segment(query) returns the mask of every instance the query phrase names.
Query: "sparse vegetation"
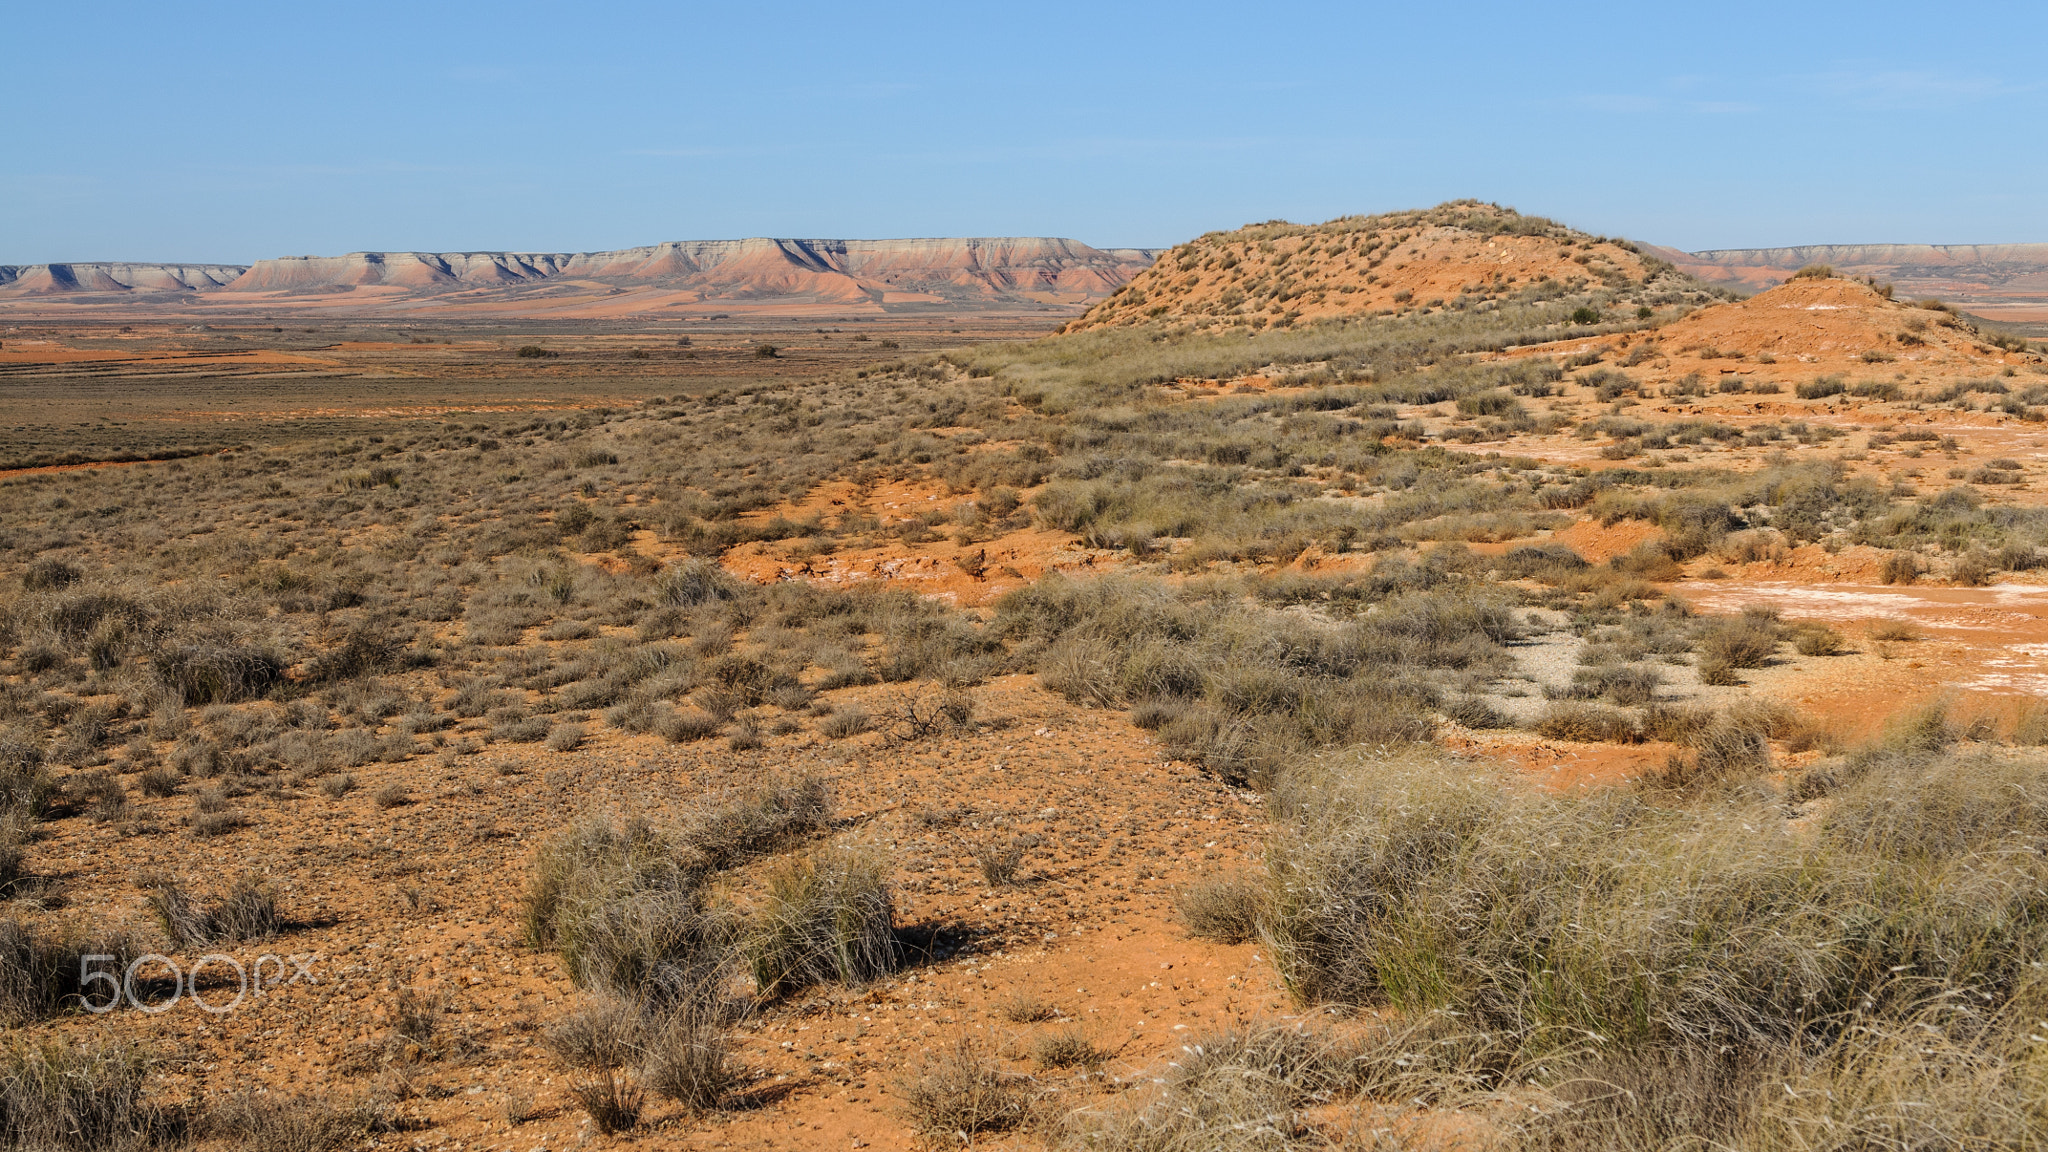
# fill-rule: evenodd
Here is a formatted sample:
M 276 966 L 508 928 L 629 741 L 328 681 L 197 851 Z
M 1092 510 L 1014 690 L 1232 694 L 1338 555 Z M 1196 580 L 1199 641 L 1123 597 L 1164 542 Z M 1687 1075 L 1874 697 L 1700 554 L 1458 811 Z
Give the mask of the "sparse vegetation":
M 1173 249 L 1148 278 L 1060 337 L 923 352 L 931 340 L 700 336 L 697 343 L 549 326 L 548 345 L 480 344 L 475 392 L 436 416 L 311 417 L 274 430 L 131 433 L 150 465 L 0 476 L 0 885 L 0 1006 L 35 1044 L 79 1006 L 81 958 L 143 955 L 108 909 L 148 906 L 176 951 L 303 931 L 281 914 L 332 869 L 373 885 L 347 912 L 393 941 L 488 920 L 489 884 L 524 873 L 523 953 L 449 929 L 452 971 L 561 971 L 582 990 L 570 1005 L 511 1009 L 496 985 L 406 986 L 379 1005 L 404 1043 L 310 1053 L 429 1097 L 469 1062 L 555 1061 L 562 1090 L 482 1104 L 516 1123 L 581 1109 L 600 1133 L 678 1125 L 674 1113 L 840 1096 L 876 1108 L 871 1030 L 898 1038 L 913 1003 L 1003 1016 L 1002 1058 L 1037 1063 L 1036 1083 L 940 1032 L 891 1105 L 935 1143 L 1043 1121 L 1054 1147 L 1300 1147 L 1367 1109 L 1396 1143 L 1459 1111 L 1512 1147 L 1792 1146 L 1830 1124 L 1889 1148 L 1915 1104 L 1934 1101 L 1960 1133 L 2030 1131 L 2022 1019 L 2035 1003 L 2038 772 L 2023 750 L 2048 743 L 2038 709 L 1929 709 L 1848 750 L 1849 722 L 1770 707 L 1766 692 L 1870 672 L 1918 684 L 1949 665 L 1895 620 L 1706 613 L 1761 582 L 1989 585 L 2040 567 L 2048 531 L 2022 451 L 1973 440 L 2039 421 L 2030 353 L 1948 311 L 1898 309 L 1873 358 L 1677 333 L 1714 295 L 1625 244 L 1483 205 L 1310 225 L 1262 224 Z M 1151 1085 L 1094 1099 L 1108 992 L 1048 978 L 1014 990 L 992 952 L 1044 946 L 1049 962 L 1128 930 L 1130 900 L 1171 895 L 1192 956 L 1233 944 L 1278 964 L 1298 1005 L 1385 1010 L 1407 1030 L 1242 1027 L 1186 1043 Z M 271 1090 L 149 1132 L 250 1146 L 345 1147 L 391 1118 Z M 1556 273 L 1408 289 L 1390 265 L 1507 235 L 1543 243 Z M 265 860 L 263 883 L 74 881 L 78 851 L 200 874 L 179 852 Z M 1486 760 L 1495 747 L 1572 757 L 1588 780 L 1545 792 Z M 1963 381 L 1932 359 L 1959 340 L 2001 349 L 2014 375 Z M 507 411 L 504 383 L 544 377 L 563 407 Z M 1161 1001 L 1217 991 L 1160 969 Z M 101 432 L 44 430 L 37 460 Z M 1882 414 L 1846 440 L 1827 409 Z M 1243 849 L 1271 819 L 1270 876 Z M 1184 308 L 1156 280 L 1219 288 Z M 497 1027 L 545 1037 L 534 1057 Z

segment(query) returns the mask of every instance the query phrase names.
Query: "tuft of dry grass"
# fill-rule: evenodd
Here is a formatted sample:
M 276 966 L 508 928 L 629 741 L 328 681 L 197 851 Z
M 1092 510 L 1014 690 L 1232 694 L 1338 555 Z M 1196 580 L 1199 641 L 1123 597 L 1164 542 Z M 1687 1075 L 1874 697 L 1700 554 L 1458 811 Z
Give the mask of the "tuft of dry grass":
M 269 940 L 288 926 L 272 891 L 258 879 L 249 876 L 238 881 L 217 899 L 203 905 L 172 877 L 160 876 L 149 882 L 149 905 L 166 933 L 183 948 L 197 949 L 223 941 Z
M 1627 713 L 1587 703 L 1558 701 L 1548 705 L 1536 725 L 1536 731 L 1547 738 L 1580 742 L 1636 743 L 1642 739 L 1642 732 L 1635 718 Z
M 1004 1131 L 1019 1125 L 1026 1115 L 1023 1093 L 1002 1074 L 996 1060 L 965 1038 L 952 1046 L 928 1053 L 916 1071 L 894 1083 L 894 1094 L 902 1103 L 905 1120 L 919 1136 L 932 1143 L 972 1143 L 980 1135 Z
M 808 853 L 783 863 L 768 876 L 766 894 L 756 911 L 746 951 L 761 997 L 773 997 L 817 983 L 864 984 L 895 969 L 901 955 L 893 924 L 893 900 L 881 861 L 868 855 L 841 849 Z
M 1175 897 L 1176 909 L 1191 935 L 1227 944 L 1242 943 L 1256 938 L 1264 892 L 1252 878 L 1240 873 L 1211 878 L 1179 890 Z
M 569 1092 L 601 1134 L 612 1135 L 631 1130 L 638 1124 L 644 1104 L 644 1094 L 629 1081 L 607 1071 L 602 1077 L 570 1082 Z

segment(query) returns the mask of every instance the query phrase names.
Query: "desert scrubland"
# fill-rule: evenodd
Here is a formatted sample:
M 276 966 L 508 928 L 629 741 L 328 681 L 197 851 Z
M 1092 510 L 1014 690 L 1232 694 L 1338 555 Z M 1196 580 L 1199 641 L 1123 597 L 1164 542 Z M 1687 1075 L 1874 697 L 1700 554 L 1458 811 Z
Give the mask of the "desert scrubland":
M 1809 266 L 1750 296 L 1698 280 L 1644 248 L 1474 202 L 1211 234 L 1173 248 L 1084 312 L 517 318 L 9 315 L 0 327 L 0 987 L 0 1140 L 33 1148 L 1037 1147 L 1074 1148 L 2039 1149 L 2048 1109 L 2048 359 L 2028 335 L 1876 280 Z

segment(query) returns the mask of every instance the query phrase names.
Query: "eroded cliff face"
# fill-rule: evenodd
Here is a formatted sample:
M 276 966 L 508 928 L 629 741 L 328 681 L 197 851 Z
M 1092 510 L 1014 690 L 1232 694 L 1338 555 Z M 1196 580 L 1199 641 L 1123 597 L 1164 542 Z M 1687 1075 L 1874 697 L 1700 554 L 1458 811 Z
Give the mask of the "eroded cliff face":
M 77 293 L 187 293 L 219 290 L 243 275 L 248 266 L 237 265 L 132 263 L 128 262 L 85 262 L 18 266 L 0 265 L 0 295 L 20 296 Z
M 570 280 L 594 281 L 621 288 L 658 287 L 742 300 L 786 296 L 852 300 L 877 299 L 889 293 L 919 293 L 960 300 L 1036 292 L 1099 296 L 1113 291 L 1150 262 L 1153 252 L 1133 249 L 1102 250 L 1061 238 L 970 238 L 863 240 L 753 238 L 729 241 L 684 241 L 593 253 L 357 253 L 339 257 L 299 257 L 260 261 L 226 288 L 235 292 L 292 292 L 362 285 L 389 285 L 426 290 Z
M 223 307 L 256 304 L 370 312 L 455 311 L 470 315 L 594 315 L 655 308 L 720 307 L 871 309 L 890 306 L 1082 306 L 1109 295 L 1150 264 L 1156 252 L 1142 249 L 1103 250 L 1064 238 L 1007 237 L 867 240 L 755 238 L 729 241 L 684 241 L 590 253 L 451 252 L 361 252 L 340 256 L 295 256 L 264 260 L 247 267 L 219 265 L 71 264 L 0 268 L 0 300 L 59 300 L 69 306 L 150 304 L 149 294 L 177 293 L 183 305 L 200 293 L 204 304 Z

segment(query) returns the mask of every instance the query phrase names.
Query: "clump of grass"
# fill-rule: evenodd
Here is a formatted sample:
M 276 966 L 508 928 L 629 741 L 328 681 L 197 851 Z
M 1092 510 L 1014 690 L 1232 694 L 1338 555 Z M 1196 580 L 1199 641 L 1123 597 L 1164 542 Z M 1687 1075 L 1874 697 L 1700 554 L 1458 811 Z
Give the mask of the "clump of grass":
M 1237 1029 L 1198 1036 L 1183 1044 L 1165 1067 L 1148 1076 L 1150 1090 L 1068 1115 L 1053 1132 L 1052 1147 L 1064 1149 L 1113 1148 L 1145 1152 L 1230 1152 L 1237 1149 L 1277 1150 L 1332 1145 L 1336 1135 L 1304 1113 L 1353 1094 L 1371 1094 L 1373 1137 L 1364 1147 L 1427 1147 L 1436 1141 L 1416 1138 L 1428 1131 L 1398 1101 L 1428 1101 L 1443 1106 L 1464 1096 L 1456 1071 L 1437 1082 L 1427 1077 L 1450 1063 L 1438 1050 L 1444 1045 L 1425 1036 L 1401 1033 L 1348 1043 L 1293 1025 L 1254 1023 Z
M 644 1105 L 644 1094 L 628 1080 L 608 1072 L 601 1076 L 586 1080 L 574 1081 L 570 1084 L 570 1093 L 601 1134 L 612 1135 L 630 1130 L 638 1124 Z
M 1010 995 L 998 1005 L 998 1010 L 1005 1020 L 1018 1024 L 1038 1023 L 1058 1018 L 1060 1014 L 1056 1007 L 1042 998 L 1020 990 Z
M 386 810 L 406 805 L 412 802 L 411 791 L 403 782 L 394 782 L 376 791 L 372 798 L 377 807 Z
M 153 1061 L 146 1050 L 122 1041 L 90 1042 L 57 1037 L 38 1042 L 17 1036 L 0 1056 L 0 1137 L 9 1147 L 84 1152 L 120 1152 L 181 1144 L 182 1117 L 150 1103 L 146 1091 Z
M 124 972 L 132 959 L 144 952 L 120 929 L 106 929 L 93 935 L 39 933 L 36 929 L 11 919 L 0 920 L 0 1019 L 19 1026 L 84 1004 L 109 1005 L 106 982 L 84 983 L 84 977 L 92 971 Z M 110 960 L 87 962 L 86 956 L 108 956 Z
M 1872 623 L 1868 629 L 1868 634 L 1874 641 L 1899 642 L 1918 640 L 1920 634 L 1913 625 L 1905 621 L 1890 619 L 1881 619 Z
M 894 969 L 901 956 L 893 925 L 893 900 L 879 860 L 841 849 L 806 854 L 786 862 L 769 876 L 766 895 L 756 912 L 748 946 L 749 961 L 761 996 L 773 997 L 820 982 L 860 986 Z
M 1536 731 L 1547 738 L 1580 742 L 1636 743 L 1642 739 L 1642 732 L 1635 718 L 1627 713 L 1597 705 L 1575 702 L 1551 702 L 1537 722 Z
M 137 779 L 144 796 L 152 798 L 165 798 L 176 794 L 182 778 L 175 772 L 162 766 L 155 766 L 144 770 Z
M 1903 551 L 1893 551 L 1888 553 L 1880 565 L 1880 578 L 1886 585 L 1901 585 L 1914 583 L 1923 570 L 1920 559 L 1912 553 Z
M 923 1138 L 932 1142 L 973 1141 L 977 1136 L 1008 1130 L 1020 1124 L 1026 1114 L 1023 1094 L 1002 1074 L 995 1060 L 966 1039 L 927 1055 L 917 1070 L 894 1084 L 894 1094 L 902 1103 L 906 1121 Z
M 1701 682 L 1713 685 L 1729 685 L 1741 683 L 1736 670 L 1763 667 L 1774 654 L 1780 641 L 1777 619 L 1774 611 L 1751 609 L 1738 617 L 1715 621 L 1703 628 L 1696 642 L 1699 655 L 1697 666 Z
M 339 1104 L 317 1097 L 242 1091 L 210 1109 L 204 1123 L 206 1134 L 227 1140 L 231 1146 L 262 1152 L 336 1152 L 358 1146 L 373 1134 L 388 1129 L 390 1123 L 377 1107 L 364 1104 Z
M 824 718 L 819 724 L 819 732 L 832 739 L 843 739 L 869 731 L 873 726 L 872 718 L 861 709 L 848 707 L 834 712 Z
M 1281 899 L 1263 929 L 1289 987 L 1305 1001 L 1389 1005 L 1406 1012 L 1448 1007 L 1502 1048 L 1502 1060 L 1545 1054 L 1557 1029 L 1597 1031 L 1610 1051 L 1730 1050 L 1768 1056 L 1853 1034 L 1857 1021 L 1902 1020 L 1967 988 L 1993 1011 L 2029 982 L 2031 947 L 1986 946 L 1990 940 L 2041 941 L 2032 879 L 2039 865 L 1988 848 L 2001 844 L 2048 844 L 2048 765 L 1922 752 L 1874 757 L 1842 788 L 1810 837 L 1782 835 L 1783 809 L 1737 789 L 1667 808 L 1621 790 L 1559 795 L 1536 792 L 1486 769 L 1424 754 L 1330 765 L 1292 781 L 1283 805 L 1293 826 L 1268 856 Z
M 568 752 L 577 749 L 583 742 L 586 736 L 586 731 L 581 725 L 566 724 L 557 727 L 548 735 L 545 744 L 550 751 L 559 752 Z
M 1022 836 L 1005 838 L 991 838 L 978 842 L 970 842 L 968 846 L 984 882 L 992 888 L 1008 887 L 1016 883 L 1026 856 L 1033 843 Z
M 1793 632 L 1793 643 L 1795 651 L 1805 656 L 1832 656 L 1840 654 L 1844 650 L 1845 644 L 1842 635 L 1834 629 L 1825 625 L 1813 623 L 1800 626 Z
M 177 881 L 165 875 L 149 882 L 149 905 L 167 934 L 183 948 L 196 949 L 224 941 L 269 940 L 288 926 L 272 891 L 253 876 L 238 881 L 219 897 L 206 904 L 195 898 Z
M 1176 893 L 1175 906 L 1191 935 L 1227 944 L 1237 944 L 1256 938 L 1263 890 L 1244 874 L 1232 874 L 1215 878 L 1186 887 Z
M 1074 1027 L 1042 1033 L 1032 1044 L 1032 1059 L 1043 1069 L 1092 1068 L 1100 1066 L 1110 1054 L 1093 1043 L 1081 1029 Z

